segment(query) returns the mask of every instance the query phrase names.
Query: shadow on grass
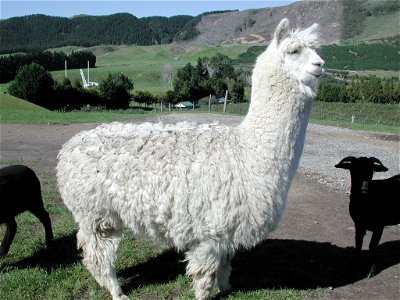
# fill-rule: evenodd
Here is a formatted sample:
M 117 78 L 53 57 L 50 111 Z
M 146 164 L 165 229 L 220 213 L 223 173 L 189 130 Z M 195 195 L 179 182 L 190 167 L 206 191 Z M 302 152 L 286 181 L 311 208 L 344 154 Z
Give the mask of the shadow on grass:
M 368 269 L 355 270 L 351 264 L 354 253 L 354 247 L 343 248 L 327 243 L 299 240 L 289 240 L 271 239 L 261 244 L 249 251 L 242 251 L 236 254 L 232 262 L 233 269 L 230 280 L 234 291 L 250 291 L 262 289 L 280 289 L 285 288 L 303 290 L 332 287 L 334 288 L 350 284 L 365 278 Z M 129 292 L 140 286 L 157 283 L 162 284 L 173 280 L 178 276 L 185 273 L 185 263 L 181 262 L 185 256 L 170 250 L 158 256 L 151 259 L 146 262 L 121 271 L 118 275 L 126 280 L 122 290 Z M 400 262 L 400 241 L 391 241 L 379 245 L 378 256 L 378 273 Z M 363 266 L 366 266 L 367 255 L 363 252 Z
M 10 266 L 18 268 L 25 268 L 40 267 L 51 273 L 53 269 L 66 267 L 75 263 L 81 260 L 79 253 L 76 246 L 76 232 L 75 232 L 63 237 L 55 239 L 50 247 L 46 248 L 46 247 L 38 251 L 31 256 L 9 265 Z
M 170 249 L 157 256 L 152 258 L 145 262 L 123 270 L 118 273 L 118 277 L 126 278 L 122 287 L 124 291 L 128 292 L 144 285 L 157 284 L 162 284 L 176 279 L 180 275 L 185 274 L 185 268 L 186 264 L 184 261 L 184 253 L 179 253 L 172 249 Z

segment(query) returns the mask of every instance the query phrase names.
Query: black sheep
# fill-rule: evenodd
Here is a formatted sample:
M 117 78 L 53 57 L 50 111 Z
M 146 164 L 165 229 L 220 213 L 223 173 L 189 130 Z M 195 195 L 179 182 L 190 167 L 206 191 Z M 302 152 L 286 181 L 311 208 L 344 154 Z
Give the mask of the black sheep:
M 355 261 L 359 265 L 363 239 L 367 230 L 373 232 L 369 246 L 370 263 L 368 277 L 374 276 L 377 271 L 376 266 L 377 248 L 385 226 L 400 224 L 400 174 L 384 180 L 372 180 L 373 172 L 385 172 L 388 170 L 376 157 L 360 157 L 358 158 L 350 156 L 345 158 L 338 163 L 335 167 L 349 170 L 351 177 L 351 189 L 349 209 L 351 217 L 355 225 L 355 242 L 356 246 L 355 255 Z
M 15 216 L 25 211 L 28 211 L 35 215 L 43 224 L 45 228 L 46 245 L 49 246 L 53 239 L 53 235 L 50 218 L 44 207 L 41 195 L 41 187 L 40 182 L 34 171 L 27 167 L 22 165 L 15 165 L 6 167 L 0 169 L 0 224 L 6 223 L 6 232 L 0 247 L 0 257 L 4 256 L 7 254 L 16 233 L 17 227 Z

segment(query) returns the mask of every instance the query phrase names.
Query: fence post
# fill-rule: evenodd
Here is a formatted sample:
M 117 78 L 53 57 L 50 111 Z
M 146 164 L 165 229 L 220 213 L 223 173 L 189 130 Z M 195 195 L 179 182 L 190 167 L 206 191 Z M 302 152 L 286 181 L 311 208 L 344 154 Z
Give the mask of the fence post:
M 210 114 L 211 111 L 211 93 L 209 97 L 209 101 L 208 108 Z
M 171 103 L 169 101 L 169 112 L 171 112 Z
M 163 113 L 163 102 L 161 99 L 160 104 L 160 112 Z
M 355 115 L 353 114 L 351 118 L 351 123 L 353 124 L 355 121 Z
M 226 113 L 226 108 L 228 96 L 228 90 L 226 90 L 226 96 L 225 94 L 224 104 L 223 113 Z

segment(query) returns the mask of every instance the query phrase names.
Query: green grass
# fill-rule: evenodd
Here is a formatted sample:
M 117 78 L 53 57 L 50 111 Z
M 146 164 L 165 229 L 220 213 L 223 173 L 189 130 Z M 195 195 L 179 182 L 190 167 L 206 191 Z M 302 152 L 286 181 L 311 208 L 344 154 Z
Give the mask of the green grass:
M 312 122 L 321 124 L 345 127 L 358 130 L 379 131 L 400 134 L 400 104 L 388 104 L 384 105 L 369 103 L 338 103 L 314 102 L 311 118 Z M 351 122 L 354 115 L 354 123 Z
M 367 17 L 364 23 L 364 27 L 360 35 L 350 39 L 344 41 L 345 44 L 357 44 L 363 41 L 368 40 L 373 40 L 380 39 L 384 38 L 388 36 L 393 36 L 393 32 L 399 34 L 399 24 L 400 12 L 396 12 L 387 15 L 383 15 L 371 16 Z
M 22 110 L 32 112 L 49 112 L 48 110 L 44 108 L 27 101 L 21 99 L 7 94 L 0 94 L 0 111 L 11 110 Z

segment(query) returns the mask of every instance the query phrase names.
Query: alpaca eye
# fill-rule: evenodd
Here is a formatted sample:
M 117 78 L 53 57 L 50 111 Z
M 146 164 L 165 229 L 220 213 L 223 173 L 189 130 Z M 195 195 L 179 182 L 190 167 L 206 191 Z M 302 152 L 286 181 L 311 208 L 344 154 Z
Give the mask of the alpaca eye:
M 290 52 L 289 53 L 289 54 L 294 55 L 295 54 L 299 54 L 300 52 L 300 50 L 298 49 L 296 49 Z

